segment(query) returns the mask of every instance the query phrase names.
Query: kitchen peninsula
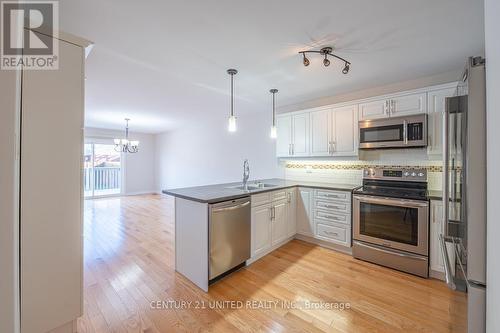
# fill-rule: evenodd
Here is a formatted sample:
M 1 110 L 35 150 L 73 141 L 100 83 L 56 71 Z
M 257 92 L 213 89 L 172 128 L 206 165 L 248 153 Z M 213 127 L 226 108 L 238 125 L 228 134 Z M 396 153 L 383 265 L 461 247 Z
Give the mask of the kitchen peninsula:
M 256 260 L 295 238 L 313 242 L 345 252 L 350 253 L 351 237 L 351 192 L 360 185 L 290 181 L 279 179 L 268 179 L 248 183 L 246 191 L 241 183 L 232 183 L 166 190 L 162 192 L 175 197 L 175 233 L 176 271 L 183 275 L 204 291 L 208 291 L 209 285 L 228 274 Z

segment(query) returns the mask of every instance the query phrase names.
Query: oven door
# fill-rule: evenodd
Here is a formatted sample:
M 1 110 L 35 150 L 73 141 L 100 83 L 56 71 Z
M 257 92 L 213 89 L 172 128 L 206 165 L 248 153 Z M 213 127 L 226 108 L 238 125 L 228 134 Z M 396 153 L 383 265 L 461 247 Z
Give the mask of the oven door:
M 379 245 L 400 250 L 424 255 L 428 255 L 428 227 L 429 205 L 427 201 L 422 201 L 380 197 L 364 195 L 355 195 L 353 198 L 353 238 L 357 240 Z

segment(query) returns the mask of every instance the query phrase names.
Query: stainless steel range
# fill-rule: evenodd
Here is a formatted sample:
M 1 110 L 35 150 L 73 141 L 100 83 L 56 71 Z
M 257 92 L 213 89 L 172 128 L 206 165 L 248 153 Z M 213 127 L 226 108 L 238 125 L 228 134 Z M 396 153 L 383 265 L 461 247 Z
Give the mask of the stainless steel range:
M 429 202 L 427 198 L 427 172 L 423 169 L 403 169 L 399 168 L 383 169 L 364 169 L 363 183 L 362 187 L 354 191 L 353 202 L 353 257 L 375 263 L 424 277 L 428 277 Z

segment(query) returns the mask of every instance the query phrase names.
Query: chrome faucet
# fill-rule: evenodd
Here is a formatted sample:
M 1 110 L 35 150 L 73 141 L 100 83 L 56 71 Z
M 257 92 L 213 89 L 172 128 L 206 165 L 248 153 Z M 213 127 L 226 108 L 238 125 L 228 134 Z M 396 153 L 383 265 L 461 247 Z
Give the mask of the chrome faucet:
M 250 171 L 248 159 L 245 159 L 244 162 L 243 169 L 244 167 L 243 178 L 243 187 L 246 192 L 248 189 L 247 184 L 249 177 Z

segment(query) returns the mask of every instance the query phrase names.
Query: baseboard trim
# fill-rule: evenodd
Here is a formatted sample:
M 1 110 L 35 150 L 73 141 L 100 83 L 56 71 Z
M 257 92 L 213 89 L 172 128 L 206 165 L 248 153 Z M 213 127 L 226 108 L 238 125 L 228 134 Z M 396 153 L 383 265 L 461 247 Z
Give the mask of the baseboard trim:
M 145 195 L 155 195 L 159 193 L 155 191 L 139 191 L 137 192 L 129 192 L 122 195 L 127 196 Z
M 295 239 L 301 240 L 310 243 L 333 250 L 339 252 L 350 255 L 352 255 L 352 249 L 350 246 L 349 248 L 331 243 L 308 236 L 299 234 L 295 234 Z
M 429 270 L 429 277 L 440 280 L 445 281 L 445 276 L 444 272 L 437 271 L 430 269 Z
M 277 244 L 276 244 L 270 248 L 265 252 L 261 254 L 257 257 L 251 258 L 245 262 L 247 266 L 257 261 L 265 256 L 281 247 L 295 238 L 295 235 L 294 235 Z

